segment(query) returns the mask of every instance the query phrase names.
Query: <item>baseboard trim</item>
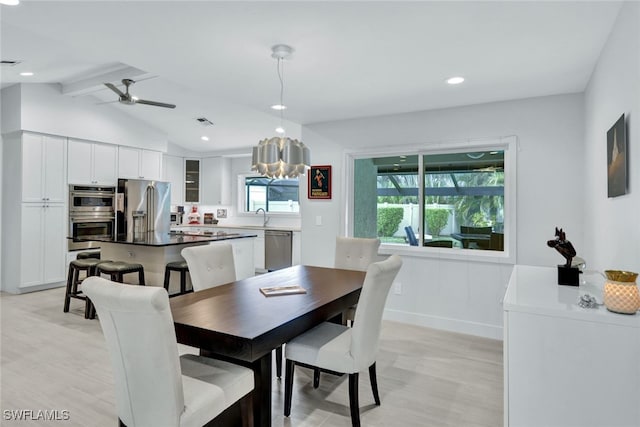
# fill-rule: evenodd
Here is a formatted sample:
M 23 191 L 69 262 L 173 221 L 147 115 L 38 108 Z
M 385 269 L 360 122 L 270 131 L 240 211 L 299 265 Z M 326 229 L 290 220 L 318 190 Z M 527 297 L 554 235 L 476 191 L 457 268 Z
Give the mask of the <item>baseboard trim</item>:
M 503 328 L 499 326 L 442 317 L 402 311 L 390 309 L 385 309 L 383 318 L 389 320 L 437 329 L 439 329 L 500 340 L 503 340 Z

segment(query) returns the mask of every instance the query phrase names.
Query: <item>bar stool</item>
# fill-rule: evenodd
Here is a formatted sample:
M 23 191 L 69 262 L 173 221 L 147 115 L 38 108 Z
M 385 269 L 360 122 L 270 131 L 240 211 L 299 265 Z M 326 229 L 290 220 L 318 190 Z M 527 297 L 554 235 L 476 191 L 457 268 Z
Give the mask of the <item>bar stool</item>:
M 96 275 L 97 270 L 96 269 L 99 264 L 108 263 L 111 261 L 90 258 L 86 258 L 84 259 L 77 259 L 69 263 L 68 275 L 65 294 L 65 298 L 63 312 L 68 312 L 70 307 L 70 300 L 73 298 L 85 301 L 85 318 L 94 318 L 95 314 L 93 307 L 89 299 L 83 294 L 81 290 L 78 290 L 78 286 L 82 281 L 79 276 L 80 271 L 84 271 L 87 277 Z
M 108 274 L 112 281 L 123 283 L 123 274 L 138 273 L 139 281 L 139 285 L 145 286 L 144 271 L 143 264 L 133 263 L 129 263 L 121 261 L 114 261 L 107 263 L 102 263 L 97 266 L 97 276 L 101 276 L 101 274 Z
M 76 257 L 76 259 L 80 260 L 83 259 L 90 259 L 88 258 L 95 259 L 100 259 L 100 253 L 98 252 L 79 252 Z
M 180 291 L 178 294 L 170 295 L 171 296 L 181 295 L 187 293 L 186 286 L 186 275 L 188 271 L 188 266 L 186 261 L 183 260 L 181 261 L 170 262 L 166 264 L 164 278 L 164 288 L 169 292 L 170 279 L 170 275 L 171 271 L 175 271 L 180 273 Z M 190 291 L 193 292 L 192 288 Z

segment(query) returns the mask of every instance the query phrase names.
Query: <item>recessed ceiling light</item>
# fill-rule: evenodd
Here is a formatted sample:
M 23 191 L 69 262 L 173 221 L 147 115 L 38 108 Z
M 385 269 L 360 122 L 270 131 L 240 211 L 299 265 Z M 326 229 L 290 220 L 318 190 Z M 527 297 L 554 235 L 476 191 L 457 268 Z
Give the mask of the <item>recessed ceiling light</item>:
M 405 155 L 400 155 L 400 157 L 399 155 L 400 159 L 406 159 L 407 156 Z
M 0 4 L 14 6 L 12 5 L 17 5 L 21 2 L 18 0 L 0 0 Z
M 401 165 L 397 164 L 392 165 L 395 167 L 399 167 Z
M 209 137 L 207 136 L 201 136 L 201 140 L 205 141 L 209 141 Z
M 490 154 L 493 155 L 498 154 L 498 151 L 491 151 Z
M 35 74 L 32 72 L 21 72 L 20 75 L 23 76 L 32 76 Z
M 451 85 L 454 85 L 459 84 L 465 81 L 466 80 L 462 77 L 458 76 L 454 77 L 452 77 L 446 80 L 447 83 Z
M 276 104 L 271 106 L 271 109 L 278 110 L 284 110 L 288 108 L 284 105 L 280 104 Z
M 281 127 L 277 127 L 275 130 L 276 133 L 283 134 L 285 133 L 285 129 Z

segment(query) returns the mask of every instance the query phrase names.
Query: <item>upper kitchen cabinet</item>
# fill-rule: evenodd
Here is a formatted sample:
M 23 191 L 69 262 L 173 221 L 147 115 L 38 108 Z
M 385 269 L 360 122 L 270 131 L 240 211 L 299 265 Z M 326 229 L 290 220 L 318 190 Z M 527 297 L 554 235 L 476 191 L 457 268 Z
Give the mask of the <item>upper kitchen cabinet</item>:
M 120 146 L 118 150 L 118 178 L 157 180 L 161 180 L 162 176 L 161 172 L 162 166 L 162 153 L 156 151 Z
M 35 202 L 64 203 L 66 198 L 66 138 L 36 134 L 24 133 L 22 137 L 22 202 Z
M 115 186 L 117 183 L 117 146 L 97 143 L 94 143 L 70 139 L 68 142 L 68 174 L 67 178 L 69 184 L 102 185 Z
M 201 183 L 202 193 L 202 204 L 207 205 L 229 205 L 231 202 L 230 177 L 230 159 L 223 157 L 211 157 L 202 159 L 202 178 Z
M 182 205 L 184 202 L 184 158 L 168 155 L 163 155 L 163 180 L 171 183 L 171 205 Z
M 200 186 L 201 182 L 200 173 L 200 159 L 185 159 L 184 165 L 185 165 L 184 169 L 185 173 L 184 178 L 185 191 L 184 195 L 185 203 L 200 203 Z

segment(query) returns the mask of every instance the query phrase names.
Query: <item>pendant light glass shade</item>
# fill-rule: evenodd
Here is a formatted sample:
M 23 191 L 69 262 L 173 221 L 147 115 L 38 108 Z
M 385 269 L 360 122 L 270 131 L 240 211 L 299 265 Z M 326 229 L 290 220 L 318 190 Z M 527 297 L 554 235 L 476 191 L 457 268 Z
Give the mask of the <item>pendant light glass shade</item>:
M 283 136 L 277 136 L 261 140 L 252 150 L 252 170 L 271 178 L 294 178 L 305 174 L 306 169 L 310 166 L 310 150 L 300 141 Z M 281 83 L 280 98 L 280 106 L 284 106 L 283 100 L 284 84 L 283 78 L 280 69 L 281 62 L 285 59 L 289 59 L 294 49 L 285 45 L 277 45 L 272 47 L 272 57 L 278 58 L 278 75 Z M 282 113 L 283 108 L 280 109 L 281 119 L 281 123 L 283 118 Z

